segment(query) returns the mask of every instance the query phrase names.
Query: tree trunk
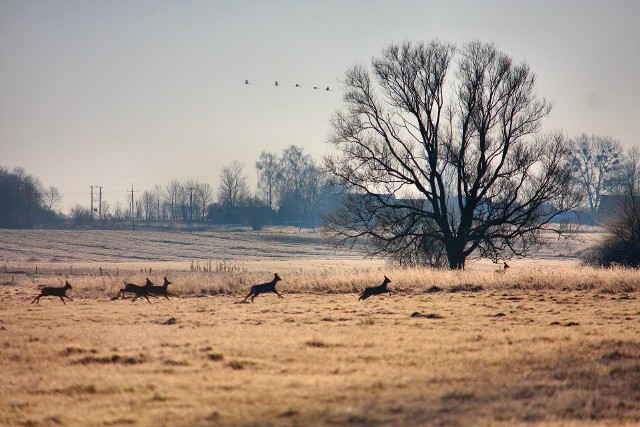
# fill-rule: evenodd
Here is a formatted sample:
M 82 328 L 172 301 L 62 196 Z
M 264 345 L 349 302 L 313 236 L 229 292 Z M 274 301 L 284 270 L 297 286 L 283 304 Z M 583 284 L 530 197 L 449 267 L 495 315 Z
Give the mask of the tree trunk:
M 449 264 L 449 268 L 453 270 L 463 270 L 465 265 L 464 244 L 459 241 L 459 239 L 455 239 L 450 241 L 445 241 L 445 247 Z

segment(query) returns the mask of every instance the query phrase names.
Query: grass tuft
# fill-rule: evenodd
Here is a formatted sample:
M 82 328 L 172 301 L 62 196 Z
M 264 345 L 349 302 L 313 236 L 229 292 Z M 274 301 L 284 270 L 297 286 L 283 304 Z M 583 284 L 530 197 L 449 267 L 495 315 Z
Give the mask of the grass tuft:
M 318 339 L 313 339 L 305 342 L 305 345 L 312 348 L 326 348 L 330 347 L 330 345 Z
M 371 326 L 375 324 L 375 320 L 372 316 L 368 315 L 365 318 L 360 321 L 360 324 L 366 326 Z
M 209 360 L 214 361 L 220 361 L 224 359 L 224 358 L 223 354 L 219 353 L 209 353 L 207 356 Z

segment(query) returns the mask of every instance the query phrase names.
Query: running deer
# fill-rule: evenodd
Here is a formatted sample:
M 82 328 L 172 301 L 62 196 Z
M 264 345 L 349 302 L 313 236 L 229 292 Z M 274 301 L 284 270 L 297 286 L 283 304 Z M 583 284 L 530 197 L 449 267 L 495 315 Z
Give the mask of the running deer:
M 119 291 L 118 296 L 122 296 L 123 299 L 125 299 L 125 293 L 131 293 L 136 294 L 132 300 L 133 303 L 138 297 L 144 297 L 150 304 L 149 295 L 149 288 L 154 285 L 147 277 L 145 286 L 140 286 L 133 284 L 129 283 L 125 284 L 125 287 Z M 155 295 L 151 295 L 152 297 L 157 298 Z
M 387 289 L 387 285 L 392 281 L 385 276 L 384 275 L 384 280 L 382 284 L 378 286 L 365 288 L 365 289 L 360 295 L 358 301 L 367 299 L 369 297 L 375 295 L 380 295 L 386 293 L 395 294 L 396 292 Z
M 62 302 L 66 305 L 66 304 L 63 298 L 64 297 L 72 301 L 74 300 L 66 295 L 67 290 L 73 289 L 69 282 L 67 280 L 65 286 L 61 287 L 45 287 L 41 289 L 41 294 L 35 297 L 31 304 L 35 303 L 38 304 L 41 297 L 46 296 L 56 296 L 60 298 Z
M 249 293 L 242 302 L 245 302 L 251 295 L 251 303 L 255 297 L 262 293 L 273 292 L 277 294 L 279 298 L 283 298 L 281 294 L 279 294 L 275 288 L 277 282 L 281 280 L 281 279 L 276 272 L 272 281 L 267 283 L 252 286 Z
M 154 295 L 161 295 L 168 299 L 168 295 L 175 296 L 175 294 L 170 293 L 167 289 L 169 284 L 172 284 L 165 276 L 163 285 L 158 285 L 160 286 L 153 285 L 148 288 L 148 293 L 153 296 Z

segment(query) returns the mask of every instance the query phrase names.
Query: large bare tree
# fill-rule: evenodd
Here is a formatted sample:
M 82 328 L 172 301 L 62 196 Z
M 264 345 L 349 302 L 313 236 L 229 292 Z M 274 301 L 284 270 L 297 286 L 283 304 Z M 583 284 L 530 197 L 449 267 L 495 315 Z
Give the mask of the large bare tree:
M 539 231 L 556 227 L 550 223 L 553 218 L 576 205 L 571 188 L 571 170 L 568 160 L 568 145 L 561 135 L 540 134 L 541 120 L 551 111 L 551 104 L 535 95 L 535 77 L 526 63 L 516 63 L 494 45 L 474 41 L 464 44 L 457 57 L 454 45 L 434 41 L 429 43 L 407 43 L 385 47 L 380 56 L 372 60 L 371 71 L 363 66 L 355 66 L 346 72 L 344 106 L 333 118 L 330 140 L 338 152 L 326 158 L 326 167 L 346 185 L 352 194 L 338 211 L 325 218 L 325 223 L 343 245 L 365 240 L 372 255 L 395 255 L 416 262 L 446 263 L 451 268 L 463 268 L 468 256 L 498 258 L 524 254 L 539 241 Z

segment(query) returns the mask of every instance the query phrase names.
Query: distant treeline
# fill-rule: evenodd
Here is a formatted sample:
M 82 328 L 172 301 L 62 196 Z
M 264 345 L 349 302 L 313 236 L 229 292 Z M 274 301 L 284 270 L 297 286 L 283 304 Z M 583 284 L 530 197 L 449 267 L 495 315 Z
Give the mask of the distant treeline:
M 30 228 L 37 224 L 48 223 L 55 223 L 60 220 L 51 207 L 59 200 L 59 194 L 54 187 L 45 188 L 39 180 L 29 175 L 21 168 L 15 168 L 11 171 L 0 166 L 0 228 Z
M 12 172 L 1 169 L 0 195 L 1 219 L 0 228 L 29 228 L 35 225 L 50 225 L 58 227 L 124 228 L 132 224 L 182 228 L 215 225 L 238 224 L 250 225 L 257 230 L 266 225 L 277 224 L 297 225 L 303 227 L 315 227 L 319 225 L 322 213 L 337 206 L 342 191 L 301 147 L 289 146 L 280 153 L 262 152 L 255 165 L 258 179 L 258 185 L 255 194 L 250 191 L 244 165 L 235 161 L 221 169 L 217 190 L 207 183 L 190 180 L 181 182 L 176 179 L 170 180 L 165 186 L 157 185 L 136 195 L 133 205 L 116 201 L 113 205 L 106 199 L 89 207 L 79 204 L 72 207 L 67 216 L 55 214 L 53 208 L 60 200 L 60 194 L 55 187 L 44 188 L 38 180 L 26 174 L 23 169 L 17 168 Z

